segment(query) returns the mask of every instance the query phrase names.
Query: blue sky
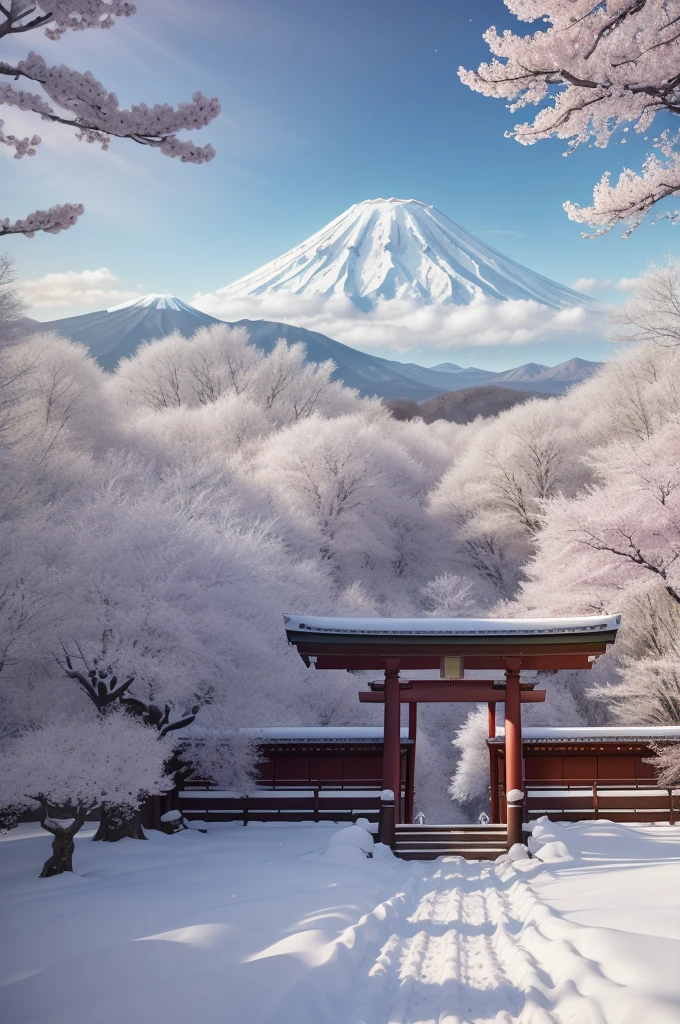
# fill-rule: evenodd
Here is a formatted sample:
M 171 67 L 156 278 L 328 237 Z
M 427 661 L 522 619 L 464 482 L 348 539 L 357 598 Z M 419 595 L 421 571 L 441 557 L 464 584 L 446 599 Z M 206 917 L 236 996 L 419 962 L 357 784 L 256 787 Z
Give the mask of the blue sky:
M 87 213 L 75 228 L 57 235 L 7 239 L 4 246 L 15 256 L 20 278 L 31 282 L 58 273 L 50 290 L 27 284 L 27 295 L 50 295 L 32 313 L 41 320 L 102 308 L 137 292 L 169 291 L 185 298 L 220 288 L 292 247 L 357 201 L 378 196 L 414 197 L 433 205 L 506 255 L 560 282 L 635 278 L 651 260 L 661 260 L 678 245 L 669 224 L 643 225 L 626 241 L 616 231 L 596 241 L 585 240 L 561 208 L 565 199 L 588 203 L 593 185 L 605 169 L 619 170 L 623 162 L 639 168 L 645 153 L 645 141 L 629 132 L 626 145 L 602 150 L 584 147 L 565 160 L 559 140 L 524 148 L 503 135 L 516 121 L 501 102 L 473 93 L 457 80 L 458 65 L 475 66 L 489 55 L 481 33 L 490 25 L 519 27 L 500 0 L 410 0 L 171 0 L 138 0 L 138 14 L 106 32 L 71 33 L 55 44 L 36 36 L 10 41 L 14 53 L 38 48 L 48 60 L 90 70 L 125 102 L 181 101 L 198 89 L 221 99 L 223 115 L 194 138 L 215 144 L 218 158 L 206 166 L 186 166 L 128 142 L 113 140 L 108 154 L 75 141 L 67 131 L 29 122 L 28 115 L 6 109 L 6 130 L 38 131 L 46 140 L 35 158 L 8 162 L 9 151 L 2 147 L 3 215 L 15 217 L 60 201 L 83 201 Z M 532 359 L 553 363 L 574 353 L 596 359 L 608 353 L 607 343 L 577 338 L 572 344 L 489 347 L 476 351 L 423 348 L 405 357 L 433 363 L 447 358 L 502 368 Z M 621 301 L 623 291 L 594 291 L 607 301 Z

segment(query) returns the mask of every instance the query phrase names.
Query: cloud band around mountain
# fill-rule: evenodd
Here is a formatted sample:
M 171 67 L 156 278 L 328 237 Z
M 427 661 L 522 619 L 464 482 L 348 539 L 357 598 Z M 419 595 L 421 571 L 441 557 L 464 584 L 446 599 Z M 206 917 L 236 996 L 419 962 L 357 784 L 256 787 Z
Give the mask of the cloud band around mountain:
M 577 307 L 555 310 L 530 300 L 493 300 L 480 295 L 464 306 L 424 304 L 408 299 L 378 300 L 370 311 L 362 312 L 346 297 L 303 296 L 280 292 L 274 295 L 237 297 L 226 296 L 219 290 L 212 293 L 198 293 L 190 301 L 199 309 L 224 320 L 263 319 L 284 322 L 323 334 L 352 346 L 385 349 L 402 354 L 427 346 L 444 350 L 460 347 L 519 346 L 539 341 L 549 343 L 578 339 L 601 341 L 605 333 L 606 308 L 598 311 Z

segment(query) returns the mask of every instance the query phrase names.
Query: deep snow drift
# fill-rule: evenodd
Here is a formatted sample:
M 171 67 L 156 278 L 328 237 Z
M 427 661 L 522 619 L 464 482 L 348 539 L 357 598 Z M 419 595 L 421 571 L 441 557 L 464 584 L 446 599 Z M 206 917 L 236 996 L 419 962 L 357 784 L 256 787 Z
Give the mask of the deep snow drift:
M 680 828 L 596 823 L 563 826 L 542 822 L 530 841 L 537 857 L 487 865 L 450 858 L 432 862 L 398 862 L 380 845 L 366 858 L 372 840 L 358 825 L 343 829 L 327 824 L 225 826 L 167 836 L 151 832 L 149 843 L 126 841 L 115 846 L 89 843 L 92 828 L 76 840 L 75 874 L 40 881 L 36 876 L 50 842 L 37 826 L 23 826 L 0 842 L 0 1000 L 5 1024 L 140 1024 L 144 1022 L 226 1024 L 513 1024 L 674 1024 L 680 1011 Z
M 473 236 L 434 207 L 414 199 L 370 199 L 354 205 L 315 234 L 281 256 L 219 291 L 222 301 L 250 296 L 271 296 L 281 292 L 305 297 L 348 298 L 360 309 L 370 310 L 378 299 L 409 299 L 424 304 L 466 305 L 480 297 L 496 300 L 532 300 L 552 309 L 575 307 L 596 308 L 597 302 L 521 266 Z

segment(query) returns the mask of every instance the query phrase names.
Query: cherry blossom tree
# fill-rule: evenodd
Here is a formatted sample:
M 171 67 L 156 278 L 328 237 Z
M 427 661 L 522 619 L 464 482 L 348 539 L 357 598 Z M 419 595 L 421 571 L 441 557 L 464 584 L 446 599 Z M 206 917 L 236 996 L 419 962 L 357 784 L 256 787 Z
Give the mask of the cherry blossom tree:
M 506 99 L 512 112 L 533 105 L 541 108 L 531 122 L 518 123 L 509 135 L 526 146 L 551 137 L 569 140 L 568 153 L 590 140 L 603 149 L 616 136 L 624 140 L 630 124 L 637 133 L 647 134 L 658 115 L 680 113 L 680 7 L 677 0 L 543 0 L 505 0 L 506 6 L 521 22 L 543 21 L 547 26 L 526 36 L 490 28 L 483 36 L 495 58 L 474 71 L 458 69 L 462 83 L 485 95 Z M 680 155 L 677 150 L 678 132 L 665 127 L 658 135 L 640 173 L 625 167 L 614 184 L 608 171 L 595 187 L 592 206 L 583 208 L 572 202 L 564 203 L 568 215 L 573 221 L 594 225 L 594 238 L 622 222 L 627 236 L 660 201 L 680 194 Z M 677 223 L 680 214 L 676 211 L 656 214 Z
M 39 807 L 41 826 L 54 836 L 52 854 L 43 867 L 41 877 L 47 877 L 73 870 L 74 836 L 84 824 L 87 814 L 106 799 L 135 809 L 150 794 L 166 792 L 173 784 L 163 768 L 171 751 L 168 742 L 160 739 L 156 731 L 136 722 L 123 713 L 75 719 L 62 719 L 35 730 L 28 730 L 5 746 L 0 757 L 0 806 Z M 55 816 L 60 812 L 74 812 L 71 820 L 61 821 Z
M 0 104 L 31 112 L 44 121 L 75 129 L 77 139 L 108 150 L 111 136 L 130 140 L 138 144 L 159 149 L 163 155 L 198 164 L 214 159 L 215 151 L 211 145 L 200 146 L 179 137 L 180 131 L 200 129 L 210 123 L 220 112 L 219 102 L 195 92 L 190 102 L 182 102 L 175 108 L 166 103 L 136 104 L 129 109 L 121 109 L 117 96 L 108 90 L 89 72 L 82 73 L 63 65 L 49 65 L 38 53 L 30 52 L 22 60 L 0 61 L 0 75 L 15 82 L 37 86 L 41 92 L 0 81 Z M 50 39 L 57 40 L 66 32 L 97 28 L 108 29 L 114 26 L 116 19 L 133 15 L 137 8 L 124 0 L 9 0 L 9 4 L 0 4 L 0 39 L 43 29 Z M 37 230 L 55 234 L 72 226 L 84 212 L 83 204 L 65 203 L 34 212 L 13 222 L 7 217 L 0 221 L 0 235 L 19 234 L 32 238 Z M 16 159 L 34 156 L 42 140 L 38 134 L 21 138 L 4 132 L 4 122 L 0 120 L 0 142 L 12 148 Z
M 573 500 L 563 497 L 557 498 L 548 506 L 545 525 L 538 542 L 538 553 L 527 569 L 530 582 L 524 590 L 534 605 L 547 601 L 556 614 L 558 602 L 564 607 L 569 603 L 579 611 L 601 611 L 621 593 L 645 592 L 650 586 L 658 587 L 675 604 L 680 605 L 680 426 L 676 419 L 657 431 L 649 439 L 636 444 L 624 439 L 616 442 L 592 454 L 592 463 L 603 484 Z

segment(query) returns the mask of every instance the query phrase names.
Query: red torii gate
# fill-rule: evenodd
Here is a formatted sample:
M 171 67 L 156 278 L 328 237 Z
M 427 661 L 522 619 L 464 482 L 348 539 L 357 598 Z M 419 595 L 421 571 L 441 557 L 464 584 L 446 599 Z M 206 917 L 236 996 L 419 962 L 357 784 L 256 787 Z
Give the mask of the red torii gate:
M 418 702 L 487 702 L 491 719 L 497 703 L 505 702 L 506 793 L 523 790 L 521 703 L 545 701 L 545 691 L 537 691 L 520 677 L 520 673 L 566 669 L 590 669 L 595 660 L 615 641 L 621 616 L 598 616 L 544 620 L 339 618 L 286 614 L 284 619 L 288 641 L 295 646 L 306 665 L 321 669 L 383 671 L 384 681 L 359 694 L 360 701 L 384 704 L 383 789 L 394 791 L 396 821 L 400 819 L 400 704 L 410 705 L 409 724 L 415 741 L 415 713 Z M 508 845 L 522 840 L 522 803 L 507 801 Z M 504 671 L 505 682 L 465 678 L 465 670 Z M 400 680 L 400 671 L 438 670 L 440 678 Z

